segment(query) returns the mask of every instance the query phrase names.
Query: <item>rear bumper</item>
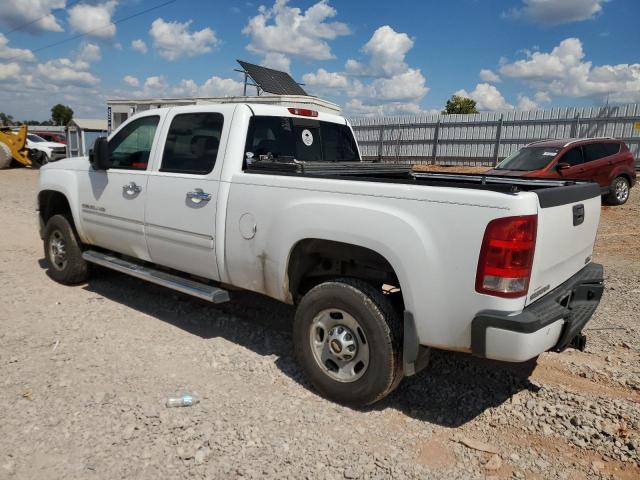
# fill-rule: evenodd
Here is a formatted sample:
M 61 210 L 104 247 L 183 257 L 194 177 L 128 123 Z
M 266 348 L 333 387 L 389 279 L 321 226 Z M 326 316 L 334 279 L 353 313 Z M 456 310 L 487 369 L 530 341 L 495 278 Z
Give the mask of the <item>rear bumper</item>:
M 526 361 L 545 351 L 551 350 L 559 352 L 567 348 L 575 337 L 580 334 L 585 324 L 590 320 L 600 301 L 604 289 L 603 270 L 602 265 L 591 263 L 565 282 L 539 300 L 529 305 L 520 313 L 514 315 L 502 312 L 488 311 L 481 312 L 473 319 L 471 333 L 471 348 L 474 355 L 491 359 L 514 362 Z

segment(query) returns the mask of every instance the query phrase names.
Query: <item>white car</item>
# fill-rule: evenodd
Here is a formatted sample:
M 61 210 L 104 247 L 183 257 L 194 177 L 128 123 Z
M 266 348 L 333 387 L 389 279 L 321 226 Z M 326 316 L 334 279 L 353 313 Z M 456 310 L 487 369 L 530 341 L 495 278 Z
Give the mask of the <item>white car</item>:
M 52 161 L 56 161 L 66 157 L 66 145 L 61 143 L 48 141 L 37 135 L 29 133 L 27 137 L 26 145 L 29 150 L 35 150 L 41 152 L 45 156 L 40 163 L 45 164 Z
M 603 268 L 590 261 L 600 215 L 600 191 L 597 184 L 568 181 L 418 173 L 407 168 L 362 162 L 349 122 L 337 115 L 295 107 L 251 104 L 216 104 L 150 110 L 132 117 L 107 138 L 97 139 L 91 157 L 64 159 L 40 170 L 38 201 L 42 235 L 50 276 L 65 285 L 87 281 L 93 263 L 215 302 L 229 301 L 228 286 L 254 291 L 297 306 L 292 338 L 296 355 L 313 386 L 330 399 L 352 405 L 368 405 L 387 395 L 405 375 L 412 375 L 426 365 L 430 348 L 469 352 L 477 356 L 511 362 L 527 361 L 545 351 L 584 346 L 583 328 L 595 310 L 603 292 Z

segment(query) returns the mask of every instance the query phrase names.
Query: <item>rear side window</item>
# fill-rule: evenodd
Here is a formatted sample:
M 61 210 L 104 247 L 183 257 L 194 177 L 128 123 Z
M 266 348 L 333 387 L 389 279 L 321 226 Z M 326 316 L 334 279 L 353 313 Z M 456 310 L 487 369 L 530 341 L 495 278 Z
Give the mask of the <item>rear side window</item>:
M 245 151 L 252 154 L 256 160 L 271 157 L 285 160 L 337 162 L 359 161 L 360 159 L 355 141 L 351 131 L 346 125 L 303 118 L 299 118 L 264 116 L 253 116 L 250 122 Z
M 160 171 L 166 172 L 183 173 L 205 175 L 212 171 L 217 158 L 224 119 L 223 114 L 207 112 L 208 113 L 193 113 L 176 115 L 173 119 L 169 129 L 164 149 Z
M 592 144 L 588 144 L 583 146 L 585 158 L 585 162 L 594 161 L 606 157 L 617 154 L 620 150 L 620 143 L 594 143 Z

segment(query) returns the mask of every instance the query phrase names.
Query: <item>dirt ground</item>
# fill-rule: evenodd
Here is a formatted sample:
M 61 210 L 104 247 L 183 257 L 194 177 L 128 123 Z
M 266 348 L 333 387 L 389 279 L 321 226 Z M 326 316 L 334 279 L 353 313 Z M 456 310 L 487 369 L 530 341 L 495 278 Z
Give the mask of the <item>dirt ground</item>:
M 0 170 L 0 479 L 227 478 L 447 478 L 564 478 L 640 478 L 640 189 L 633 191 L 627 206 L 603 208 L 594 261 L 605 264 L 607 285 L 604 299 L 587 329 L 588 340 L 586 352 L 544 353 L 535 364 L 507 365 L 483 361 L 461 354 L 434 352 L 430 368 L 404 381 L 394 394 L 369 410 L 354 410 L 336 405 L 314 394 L 292 357 L 290 326 L 293 309 L 254 295 L 239 292 L 230 303 L 216 306 L 109 271 L 100 271 L 86 284 L 71 288 L 54 283 L 45 273 L 35 207 L 37 172 L 27 169 Z M 165 396 L 182 389 L 198 392 L 203 400 L 191 408 L 166 409 Z

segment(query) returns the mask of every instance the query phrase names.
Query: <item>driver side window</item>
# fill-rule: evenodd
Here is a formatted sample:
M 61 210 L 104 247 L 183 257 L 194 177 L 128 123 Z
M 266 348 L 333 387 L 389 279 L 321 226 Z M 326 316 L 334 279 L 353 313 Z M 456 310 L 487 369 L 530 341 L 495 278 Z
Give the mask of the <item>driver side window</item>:
M 564 154 L 559 161 L 559 163 L 567 163 L 572 167 L 583 163 L 582 147 L 578 146 L 573 148 Z
M 109 151 L 111 163 L 111 168 L 117 169 L 146 170 L 148 163 L 152 146 L 159 120 L 159 116 L 146 116 L 131 122 L 118 132 L 109 142 Z

